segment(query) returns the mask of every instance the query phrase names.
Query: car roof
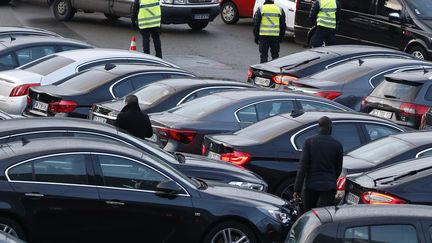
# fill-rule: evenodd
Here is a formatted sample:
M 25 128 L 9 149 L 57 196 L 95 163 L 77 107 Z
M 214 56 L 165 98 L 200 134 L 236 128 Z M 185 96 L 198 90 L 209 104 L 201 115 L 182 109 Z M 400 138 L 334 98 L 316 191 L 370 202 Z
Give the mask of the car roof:
M 174 89 L 179 90 L 186 89 L 192 87 L 202 87 L 218 85 L 224 85 L 233 86 L 237 85 L 247 87 L 256 87 L 252 85 L 244 82 L 243 82 L 228 80 L 211 79 L 195 78 L 178 78 L 174 79 L 167 79 L 155 82 L 155 83 L 164 84 L 171 87 L 176 88 Z
M 212 95 L 216 95 L 221 96 L 228 99 L 235 100 L 241 100 L 254 99 L 258 97 L 271 98 L 278 98 L 287 96 L 288 97 L 297 98 L 312 97 L 316 98 L 318 97 L 314 96 L 300 92 L 287 91 L 277 90 L 264 89 L 256 88 L 257 89 L 252 89 L 242 90 L 241 92 L 237 91 L 227 91 L 219 93 L 211 94 Z
M 113 64 L 112 69 L 105 69 L 106 65 L 100 66 L 91 69 L 95 70 L 107 72 L 120 76 L 121 75 L 137 72 L 148 71 L 168 71 L 181 72 L 190 73 L 186 71 L 181 69 L 170 67 L 154 65 L 132 64 Z
M 57 53 L 55 55 L 61 56 L 72 59 L 78 61 L 92 60 L 96 58 L 99 59 L 114 57 L 136 57 L 148 59 L 162 60 L 156 57 L 141 52 L 133 51 L 119 49 L 101 48 L 93 48 L 95 49 L 83 50 L 73 50 Z
M 432 132 L 422 131 L 418 131 L 416 132 L 409 132 L 397 134 L 389 135 L 391 136 L 405 141 L 415 145 L 418 146 L 420 146 L 426 144 L 432 143 L 431 136 L 432 138 Z
M 404 73 L 398 73 L 390 74 L 385 76 L 386 80 L 390 80 L 403 81 L 420 83 L 424 83 L 428 81 L 432 80 L 432 72 L 429 72 L 425 70 L 425 71 L 408 72 Z
M 0 43 L 6 48 L 10 47 L 14 47 L 23 45 L 41 43 L 47 43 L 66 44 L 76 44 L 85 45 L 90 47 L 91 45 L 82 41 L 72 39 L 55 37 L 49 36 L 17 36 L 15 40 L 5 39 L 0 39 Z
M 391 124 L 397 127 L 397 125 L 391 122 L 381 118 L 364 113 L 357 112 L 327 111 L 309 111 L 299 114 L 301 115 L 292 117 L 292 114 L 282 114 L 278 116 L 280 116 L 304 124 L 313 121 L 319 122 L 318 121 L 321 117 L 326 116 L 330 118 L 334 121 L 341 120 L 365 120 L 378 122 L 383 123 Z M 270 119 L 269 118 L 263 121 Z

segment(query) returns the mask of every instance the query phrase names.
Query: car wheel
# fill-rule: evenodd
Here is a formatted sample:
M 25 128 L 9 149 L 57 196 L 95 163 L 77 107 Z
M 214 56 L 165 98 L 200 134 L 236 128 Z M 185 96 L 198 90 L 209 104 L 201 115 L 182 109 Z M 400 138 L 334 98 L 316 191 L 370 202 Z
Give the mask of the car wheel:
M 423 47 L 419 46 L 415 46 L 411 48 L 410 48 L 408 52 L 410 54 L 417 58 L 422 60 L 426 60 L 428 59 L 428 55 L 426 51 Z
M 293 199 L 293 195 L 294 189 L 295 178 L 288 178 L 278 186 L 274 194 L 286 200 L 290 200 Z
M 26 240 L 25 234 L 23 230 L 19 224 L 14 221 L 7 218 L 1 217 L 0 218 L 0 231 L 7 233 L 17 238 L 24 240 Z
M 68 21 L 72 19 L 75 14 L 76 10 L 72 7 L 70 0 L 55 0 L 53 3 L 52 8 L 55 18 L 61 21 Z
M 243 224 L 236 222 L 225 222 L 217 225 L 210 230 L 206 235 L 204 239 L 204 243 L 230 243 L 235 242 L 244 243 L 248 242 L 249 243 L 257 243 L 257 239 L 251 229 Z
M 236 6 L 233 2 L 225 2 L 222 7 L 221 10 L 221 17 L 224 23 L 229 24 L 234 24 L 238 22 L 239 18 L 239 14 L 238 10 Z
M 119 19 L 121 17 L 112 14 L 104 13 L 104 16 L 110 21 L 114 21 Z
M 188 24 L 192 30 L 198 31 L 203 29 L 210 23 L 208 22 L 195 22 L 191 23 L 188 23 Z

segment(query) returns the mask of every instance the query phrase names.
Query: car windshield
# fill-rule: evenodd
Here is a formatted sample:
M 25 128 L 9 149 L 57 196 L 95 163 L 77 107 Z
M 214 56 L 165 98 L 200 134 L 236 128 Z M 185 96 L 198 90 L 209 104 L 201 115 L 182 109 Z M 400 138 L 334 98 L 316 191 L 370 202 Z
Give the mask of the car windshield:
M 133 93 L 138 97 L 140 104 L 151 105 L 156 102 L 163 99 L 169 95 L 171 93 L 169 87 L 164 85 L 158 84 L 151 84 L 153 85 L 149 85 L 145 86 L 137 91 Z
M 386 80 L 376 87 L 374 91 L 369 95 L 373 97 L 385 98 L 390 97 L 399 101 L 404 102 L 413 102 L 416 98 L 416 97 L 422 86 L 421 83 L 405 81 L 401 80 L 390 80 L 386 78 Z
M 354 61 L 349 61 L 351 62 L 341 64 L 317 73 L 311 76 L 309 78 L 320 80 L 331 81 L 339 83 L 344 83 L 349 81 L 354 80 L 367 74 L 371 72 L 373 69 L 365 65 L 359 66 L 359 60 Z
M 170 109 L 168 112 L 179 115 L 192 118 L 198 119 L 206 116 L 214 112 L 223 108 L 232 101 L 225 97 L 220 96 L 216 94 L 211 95 L 196 99 L 174 108 Z
M 354 150 L 346 155 L 359 159 L 365 160 L 374 164 L 379 164 L 397 155 L 405 152 L 416 146 L 414 145 L 402 140 L 395 137 L 386 137 L 367 144 Z
M 75 74 L 57 82 L 53 83 L 53 85 L 58 86 L 62 88 L 81 92 L 83 93 L 87 93 L 100 86 L 110 81 L 116 77 L 116 76 L 108 72 L 100 70 L 94 69 L 86 70 Z
M 388 178 L 391 182 L 392 178 L 394 178 L 399 176 L 404 175 L 410 174 L 410 172 L 420 171 L 428 169 L 432 166 L 432 160 L 427 157 L 425 158 L 409 160 L 391 165 L 383 167 L 379 169 L 370 172 L 366 172 L 367 176 L 376 180 L 376 181 L 385 182 Z M 413 175 L 416 173 L 412 173 Z
M 414 13 L 417 18 L 421 19 L 432 20 L 432 1 L 428 0 L 408 0 L 410 1 L 406 1 L 409 6 Z
M 52 55 L 45 57 L 32 62 L 20 67 L 20 69 L 39 74 L 45 76 L 72 63 L 74 62 L 74 60 L 64 57 L 55 55 Z

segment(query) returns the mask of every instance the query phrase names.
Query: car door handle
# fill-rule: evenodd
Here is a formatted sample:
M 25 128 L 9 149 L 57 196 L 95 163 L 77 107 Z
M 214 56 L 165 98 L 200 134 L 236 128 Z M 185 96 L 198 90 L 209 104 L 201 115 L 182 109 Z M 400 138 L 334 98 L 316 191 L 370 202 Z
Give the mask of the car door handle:
M 105 200 L 106 204 L 113 206 L 121 206 L 125 205 L 125 203 L 118 201 L 106 201 Z
M 33 193 L 25 193 L 25 196 L 28 197 L 32 198 L 37 199 L 44 197 L 44 195 L 40 193 L 31 192 Z

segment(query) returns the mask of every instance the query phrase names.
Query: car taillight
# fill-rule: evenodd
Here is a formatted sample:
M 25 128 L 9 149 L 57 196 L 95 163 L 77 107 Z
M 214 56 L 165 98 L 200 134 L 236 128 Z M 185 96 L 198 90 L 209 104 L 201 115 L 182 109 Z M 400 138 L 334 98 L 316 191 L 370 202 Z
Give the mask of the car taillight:
M 196 135 L 196 133 L 195 131 L 185 130 L 180 130 L 168 128 L 157 128 L 158 133 L 161 137 L 168 138 L 178 141 L 179 141 L 186 144 L 192 142 L 192 141 Z
M 69 113 L 71 112 L 78 106 L 76 102 L 67 100 L 60 100 L 59 102 L 55 102 L 49 103 L 49 109 L 51 112 L 60 113 Z
M 361 198 L 362 202 L 366 204 L 405 204 L 407 203 L 405 200 L 389 195 L 377 192 L 369 192 L 371 191 L 362 193 Z
M 248 72 L 247 76 L 248 74 L 248 79 L 251 79 L 253 75 L 253 73 L 251 69 L 249 67 Z
M 229 162 L 236 165 L 243 166 L 249 161 L 251 157 L 250 154 L 243 152 L 238 151 L 234 151 L 230 153 L 222 153 L 220 159 L 223 161 Z
M 320 91 L 315 94 L 315 95 L 321 97 L 331 100 L 335 99 L 336 98 L 341 95 L 341 92 L 335 91 Z
M 409 116 L 413 115 L 418 116 L 416 115 L 421 116 L 427 112 L 429 108 L 428 106 L 419 105 L 410 103 L 402 103 L 400 106 L 400 107 L 401 116 Z
M 293 81 L 297 81 L 298 79 L 297 77 L 290 75 L 276 75 L 272 77 L 273 82 L 277 84 L 287 85 L 291 82 Z
M 340 191 L 344 191 L 345 189 L 346 176 L 342 176 L 344 177 L 339 177 L 337 180 L 337 190 Z
M 11 91 L 9 96 L 11 97 L 15 97 L 27 95 L 28 93 L 29 88 L 32 87 L 36 86 L 40 86 L 40 83 L 31 83 L 29 84 L 25 84 L 14 87 Z
M 204 155 L 205 155 L 206 151 L 206 148 L 204 144 L 203 144 L 201 148 L 201 154 Z

